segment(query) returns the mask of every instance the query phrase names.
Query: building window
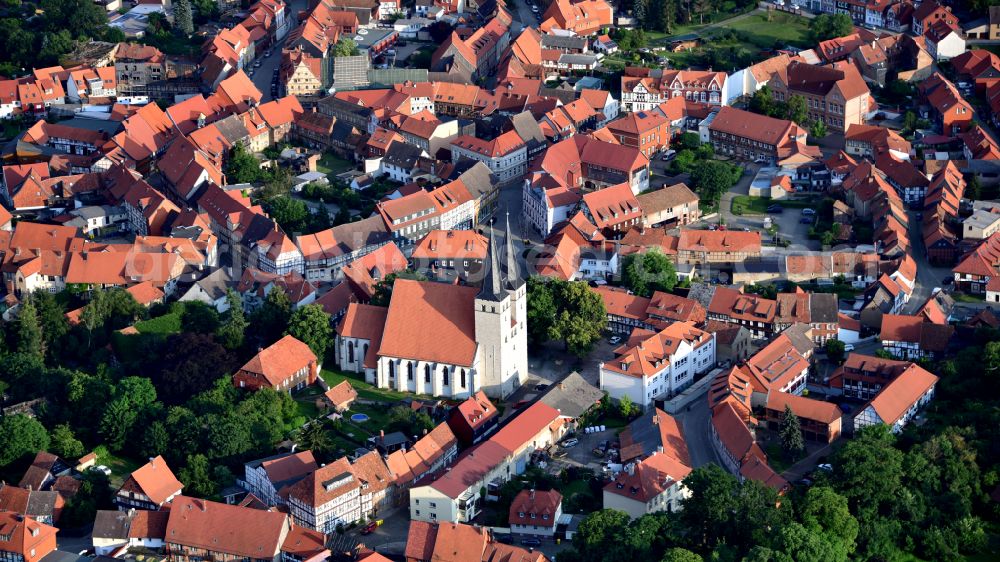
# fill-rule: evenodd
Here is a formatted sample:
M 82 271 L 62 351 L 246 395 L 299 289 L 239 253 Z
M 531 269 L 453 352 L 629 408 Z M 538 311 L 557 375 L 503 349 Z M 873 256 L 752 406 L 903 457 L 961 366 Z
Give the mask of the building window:
M 410 382 L 414 380 L 414 366 L 412 362 L 411 362 L 407 364 L 407 378 Z
M 446 367 L 443 372 L 443 385 L 445 386 L 449 386 L 450 384 L 450 379 L 448 371 Z
M 349 341 L 348 344 L 348 362 L 353 363 L 354 361 L 354 345 L 353 341 Z
M 394 361 L 390 360 L 388 364 L 389 366 L 389 377 L 394 379 L 395 375 L 395 365 Z
M 463 368 L 460 373 L 460 385 L 462 388 L 466 388 L 467 383 L 466 382 L 466 370 Z
M 424 380 L 426 384 L 430 384 L 431 382 L 431 368 L 429 364 L 425 365 Z

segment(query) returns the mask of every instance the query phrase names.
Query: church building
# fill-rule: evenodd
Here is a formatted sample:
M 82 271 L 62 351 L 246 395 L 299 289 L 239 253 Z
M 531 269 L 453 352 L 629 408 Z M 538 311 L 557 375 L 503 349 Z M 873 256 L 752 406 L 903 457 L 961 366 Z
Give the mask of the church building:
M 467 398 L 481 390 L 491 397 L 503 399 L 513 393 L 527 378 L 526 282 L 521 278 L 508 222 L 502 253 L 491 235 L 481 288 L 428 281 L 396 279 L 388 308 L 352 303 L 337 329 L 336 360 L 341 369 L 364 374 L 366 381 L 378 387 L 455 399 Z

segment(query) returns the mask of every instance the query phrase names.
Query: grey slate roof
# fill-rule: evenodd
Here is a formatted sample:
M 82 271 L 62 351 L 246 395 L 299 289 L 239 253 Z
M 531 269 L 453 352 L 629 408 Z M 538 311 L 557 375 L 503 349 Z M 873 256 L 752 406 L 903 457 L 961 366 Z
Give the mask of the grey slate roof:
M 577 419 L 603 398 L 604 392 L 587 381 L 578 373 L 574 371 L 561 381 L 549 387 L 541 397 L 540 401 L 558 410 L 561 415 Z
M 92 534 L 93 538 L 108 539 L 123 539 L 127 538 L 131 519 L 129 513 L 125 511 L 111 510 L 99 510 L 96 514 Z
M 808 332 L 812 328 L 808 325 L 803 323 L 796 323 L 785 329 L 782 333 L 790 339 L 793 346 L 800 354 L 806 355 L 812 352 L 815 347 L 813 340 L 808 336 Z
M 235 288 L 235 282 L 225 268 L 219 268 L 195 283 L 197 285 L 208 294 L 212 300 L 216 300 L 225 296 L 228 288 Z
M 419 147 L 414 146 L 404 142 L 394 142 L 389 147 L 383 157 L 383 162 L 406 170 L 411 170 L 416 166 L 417 162 L 421 155 L 422 151 Z
M 586 38 L 575 36 L 561 36 L 557 35 L 543 34 L 541 40 L 542 47 L 548 49 L 569 49 L 582 51 L 586 48 L 587 44 Z
M 838 318 L 838 308 L 837 295 L 830 293 L 812 293 L 810 296 L 810 317 L 812 323 L 836 323 Z
M 691 285 L 688 297 L 699 302 L 703 306 L 708 310 L 715 291 L 715 286 L 707 283 L 696 282 Z

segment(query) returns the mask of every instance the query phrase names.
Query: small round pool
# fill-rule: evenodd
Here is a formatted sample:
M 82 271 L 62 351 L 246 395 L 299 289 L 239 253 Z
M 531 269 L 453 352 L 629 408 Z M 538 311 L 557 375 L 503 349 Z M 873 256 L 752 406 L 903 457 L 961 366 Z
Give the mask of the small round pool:
M 356 413 L 351 415 L 351 420 L 359 423 L 368 421 L 370 419 L 368 415 L 361 413 Z

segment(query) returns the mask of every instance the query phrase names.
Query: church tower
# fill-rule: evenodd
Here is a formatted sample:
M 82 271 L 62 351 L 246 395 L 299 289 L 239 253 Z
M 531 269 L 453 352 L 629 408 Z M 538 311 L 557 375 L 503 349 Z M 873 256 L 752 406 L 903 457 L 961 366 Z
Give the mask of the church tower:
M 527 379 L 526 284 L 519 274 L 508 223 L 503 258 L 498 250 L 494 233 L 491 231 L 482 287 L 475 300 L 475 318 L 476 340 L 479 347 L 479 366 L 478 373 L 481 388 L 491 397 L 506 398 Z

